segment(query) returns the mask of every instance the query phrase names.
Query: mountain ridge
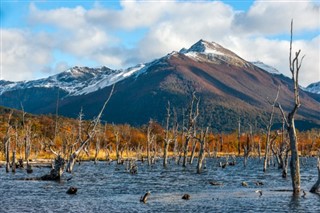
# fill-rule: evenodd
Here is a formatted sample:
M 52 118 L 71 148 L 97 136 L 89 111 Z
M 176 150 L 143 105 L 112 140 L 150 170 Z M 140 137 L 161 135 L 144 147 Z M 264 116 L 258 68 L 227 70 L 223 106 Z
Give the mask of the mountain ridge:
M 201 100 L 201 110 L 203 115 L 200 119 L 202 124 L 208 124 L 220 131 L 224 130 L 229 131 L 234 130 L 239 116 L 246 122 L 253 123 L 257 121 L 262 125 L 266 122 L 270 106 L 267 99 L 273 99 L 277 91 L 278 86 L 282 86 L 279 99 L 285 110 L 289 110 L 292 103 L 292 86 L 291 79 L 282 75 L 275 75 L 243 59 L 236 54 L 220 45 L 200 40 L 188 49 L 183 49 L 178 52 L 173 52 L 151 62 L 123 70 L 114 70 L 104 67 L 88 75 L 88 71 L 94 68 L 75 68 L 61 74 L 60 79 L 67 84 L 81 79 L 78 88 L 68 90 L 53 84 L 49 87 L 39 87 L 21 88 L 17 90 L 10 90 L 0 93 L 0 104 L 5 104 L 10 107 L 19 108 L 23 102 L 25 109 L 38 114 L 45 113 L 54 113 L 56 107 L 57 91 L 59 91 L 59 114 L 75 118 L 83 107 L 87 120 L 95 116 L 110 90 L 111 83 L 118 82 L 103 119 L 109 122 L 122 123 L 130 123 L 136 125 L 146 124 L 151 117 L 162 123 L 165 116 L 165 109 L 168 101 L 175 107 L 181 119 L 183 112 L 191 98 L 191 94 L 195 91 Z M 319 95 L 301 91 L 302 106 L 297 117 L 301 121 L 307 121 L 316 124 L 320 124 L 320 120 L 318 115 L 320 100 Z M 51 81 L 57 79 L 58 73 Z M 32 85 L 31 81 L 24 85 Z

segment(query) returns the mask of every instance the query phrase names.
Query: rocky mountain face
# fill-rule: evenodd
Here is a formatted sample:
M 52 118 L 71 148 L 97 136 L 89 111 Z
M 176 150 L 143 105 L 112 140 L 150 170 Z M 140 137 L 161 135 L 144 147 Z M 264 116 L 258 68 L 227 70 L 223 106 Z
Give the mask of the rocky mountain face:
M 59 114 L 71 117 L 76 117 L 82 107 L 86 120 L 94 117 L 99 111 L 110 91 L 112 84 L 116 83 L 115 90 L 103 117 L 106 122 L 129 123 L 135 125 L 141 125 L 147 123 L 151 117 L 162 124 L 165 118 L 166 108 L 168 101 L 175 109 L 181 122 L 190 102 L 193 91 L 200 99 L 200 112 L 199 125 L 209 125 L 217 131 L 232 131 L 236 129 L 238 119 L 240 118 L 244 124 L 250 124 L 259 127 L 263 127 L 268 117 L 271 107 L 268 101 L 272 101 L 275 97 L 279 86 L 281 86 L 279 100 L 285 110 L 289 111 L 293 105 L 293 87 L 290 79 L 280 74 L 273 68 L 260 62 L 249 62 L 227 49 L 216 43 L 200 40 L 188 49 L 183 49 L 178 52 L 173 52 L 159 59 L 124 70 L 112 70 L 106 67 L 98 68 L 76 67 L 49 78 L 25 82 L 14 82 L 0 81 L 0 105 L 21 109 L 21 103 L 26 111 L 38 114 L 55 112 L 57 100 L 59 104 Z M 302 105 L 298 112 L 297 125 L 300 129 L 309 128 L 320 125 L 319 113 L 320 109 L 320 95 L 301 90 L 300 94 Z

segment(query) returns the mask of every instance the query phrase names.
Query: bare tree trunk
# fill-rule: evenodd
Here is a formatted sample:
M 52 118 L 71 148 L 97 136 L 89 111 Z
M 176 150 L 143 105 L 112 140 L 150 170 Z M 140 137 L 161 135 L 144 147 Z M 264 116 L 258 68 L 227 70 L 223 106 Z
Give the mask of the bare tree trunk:
M 6 164 L 6 172 L 8 173 L 10 170 L 10 137 L 8 137 L 5 143 L 5 148 Z
M 290 140 L 291 158 L 290 166 L 292 182 L 293 190 L 294 195 L 299 194 L 300 190 L 300 167 L 298 151 L 298 142 L 296 134 L 294 117 L 297 111 L 301 104 L 300 102 L 299 93 L 299 88 L 298 79 L 299 73 L 304 55 L 301 59 L 300 64 L 299 61 L 299 55 L 301 51 L 296 52 L 293 60 L 291 60 L 292 58 L 292 37 L 293 25 L 293 21 L 291 21 L 291 32 L 290 47 L 289 60 L 290 70 L 292 74 L 292 78 L 294 86 L 294 102 L 295 102 L 294 106 L 292 110 L 288 115 L 288 122 L 287 120 L 289 137 Z
M 152 165 L 151 164 L 151 145 L 153 142 L 155 138 L 155 135 L 152 133 L 153 129 L 152 124 L 153 126 L 153 121 L 151 120 L 150 119 L 147 131 L 147 156 L 148 166 Z
M 197 144 L 197 141 L 193 140 L 192 141 L 192 146 L 191 155 L 189 160 L 189 164 L 193 164 L 193 161 L 195 156 L 195 152 Z M 195 133 L 193 137 L 196 137 Z
M 294 122 L 294 118 L 290 116 L 291 113 L 288 115 L 292 118 L 289 118 L 289 126 L 288 131 L 290 140 L 291 154 L 290 169 L 292 181 L 293 190 L 294 194 L 298 194 L 300 191 L 300 167 L 298 151 L 298 144 L 295 127 Z
M 12 172 L 15 173 L 16 171 L 16 153 L 15 149 L 12 153 Z
M 238 156 L 240 156 L 241 148 L 240 135 L 241 137 L 241 124 L 240 119 L 239 117 L 238 126 Z
M 251 150 L 250 147 L 250 137 L 251 136 L 247 135 L 247 140 L 246 145 L 243 146 L 244 152 L 244 166 L 245 168 L 247 164 L 247 160 L 248 158 Z
M 270 116 L 269 122 L 267 126 L 267 134 L 265 146 L 265 154 L 264 161 L 263 172 L 266 172 L 268 164 L 268 160 L 271 160 L 269 159 L 268 159 L 270 152 L 270 145 L 271 129 L 273 124 L 273 120 L 275 108 L 279 95 L 280 89 L 280 87 L 279 86 L 277 93 L 277 94 L 273 102 L 274 103 L 270 103 L 272 107 L 272 110 Z
M 163 167 L 167 167 L 168 159 L 168 153 L 169 145 L 171 141 L 171 139 L 169 139 L 169 130 L 170 114 L 171 116 L 170 111 L 170 102 L 168 102 L 167 111 L 166 128 L 166 133 L 164 142 L 164 146 L 163 161 Z
M 99 154 L 100 148 L 100 140 L 98 137 L 96 140 L 95 146 L 95 150 L 94 163 L 96 164 L 97 163 L 97 159 Z
M 315 193 L 319 191 L 320 187 L 320 157 L 318 157 L 317 164 L 318 174 L 318 178 L 317 182 L 313 185 L 310 191 L 311 193 Z
M 191 102 L 188 109 L 189 114 L 188 123 L 188 127 L 187 131 L 186 136 L 184 147 L 183 160 L 183 167 L 186 167 L 188 154 L 188 150 L 189 142 L 192 138 L 192 134 L 195 128 L 196 120 L 199 114 L 199 102 L 200 100 L 196 98 L 195 93 L 193 93 L 192 101 Z M 193 112 L 194 103 L 197 99 L 198 100 L 196 106 L 195 112 Z
M 207 138 L 209 128 L 207 127 L 205 132 L 203 131 L 202 130 L 201 135 L 199 140 L 200 144 L 200 148 L 199 152 L 197 168 L 197 172 L 199 175 L 202 171 L 202 167 L 203 161 L 205 157 L 206 138 Z

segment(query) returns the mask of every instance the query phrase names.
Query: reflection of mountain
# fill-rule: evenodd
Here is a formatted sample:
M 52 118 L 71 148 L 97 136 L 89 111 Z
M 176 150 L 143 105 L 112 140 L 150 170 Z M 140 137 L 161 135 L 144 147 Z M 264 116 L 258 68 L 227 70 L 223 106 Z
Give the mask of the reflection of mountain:
M 201 99 L 201 116 L 199 121 L 204 125 L 209 125 L 219 130 L 234 130 L 239 116 L 247 122 L 262 124 L 271 108 L 266 100 L 275 98 L 278 86 L 282 86 L 279 99 L 285 110 L 291 109 L 293 93 L 291 80 L 285 76 L 271 74 L 253 63 L 247 62 L 232 52 L 215 43 L 200 40 L 188 49 L 183 49 L 179 52 L 173 52 L 150 63 L 144 64 L 125 70 L 111 70 L 105 67 L 99 69 L 83 68 L 76 67 L 55 76 L 35 81 L 15 83 L 1 82 L 4 89 L 0 90 L 1 95 L 0 104 L 11 107 L 20 108 L 20 101 L 22 102 L 26 110 L 33 113 L 54 113 L 55 109 L 58 87 L 60 92 L 59 113 L 67 116 L 76 117 L 82 106 L 86 118 L 91 118 L 96 115 L 108 94 L 111 84 L 117 82 L 114 94 L 105 112 L 104 119 L 109 122 L 122 123 L 130 123 L 136 125 L 144 124 L 152 117 L 160 122 L 164 121 L 166 105 L 169 100 L 180 116 L 187 105 L 194 90 Z M 320 111 L 320 102 L 316 100 L 319 95 L 301 91 L 301 97 L 302 105 L 298 112 L 297 120 L 307 121 L 311 124 L 320 124 L 318 112 Z

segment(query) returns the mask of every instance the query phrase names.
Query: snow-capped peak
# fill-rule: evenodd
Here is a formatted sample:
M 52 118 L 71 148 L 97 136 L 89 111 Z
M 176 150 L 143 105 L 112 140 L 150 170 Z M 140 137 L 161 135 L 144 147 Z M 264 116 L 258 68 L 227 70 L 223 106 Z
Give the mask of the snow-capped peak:
M 316 82 L 311 84 L 305 88 L 303 89 L 306 91 L 317 94 L 320 94 L 320 81 L 318 82 Z
M 183 54 L 194 53 L 211 54 L 224 55 L 226 54 L 223 52 L 224 48 L 218 44 L 214 42 L 208 42 L 201 39 L 196 43 L 192 45 L 189 49 L 186 49 L 184 48 L 179 51 Z
M 251 62 L 252 64 L 261 69 L 267 72 L 272 74 L 279 75 L 281 74 L 277 69 L 269 65 L 265 64 L 264 63 L 260 61 L 255 61 L 257 62 Z
M 184 48 L 179 51 L 179 53 L 189 57 L 193 59 L 193 60 L 210 62 L 213 63 L 227 63 L 235 65 L 235 66 L 244 67 L 250 66 L 250 63 L 249 63 L 231 51 L 214 42 L 209 42 L 201 39 L 190 47 L 188 50 Z

